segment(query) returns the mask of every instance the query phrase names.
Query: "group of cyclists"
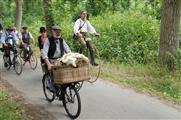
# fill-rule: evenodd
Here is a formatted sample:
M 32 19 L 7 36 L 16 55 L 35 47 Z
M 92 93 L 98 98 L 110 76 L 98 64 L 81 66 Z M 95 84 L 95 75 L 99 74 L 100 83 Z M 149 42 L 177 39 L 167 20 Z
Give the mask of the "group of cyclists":
M 61 57 L 66 53 L 72 52 L 70 48 L 66 42 L 62 37 L 62 30 L 59 25 L 55 25 L 50 29 L 52 29 L 52 33 L 50 37 L 50 35 L 45 27 L 40 27 L 40 35 L 38 38 L 38 44 L 41 54 L 41 64 L 46 66 L 46 71 L 51 71 L 54 63 L 55 63 L 56 59 L 60 58 Z M 3 32 L 3 28 L 1 24 L 0 25 L 0 45 L 2 45 L 1 49 L 4 53 L 3 57 L 4 61 L 4 67 L 8 67 L 9 62 L 7 62 L 6 57 L 10 59 L 12 48 L 15 47 L 23 50 L 23 54 L 24 58 L 29 58 L 26 56 L 29 56 L 33 52 L 31 48 L 31 45 L 36 43 L 32 35 L 28 30 L 28 27 L 22 27 L 22 28 L 21 32 L 17 31 L 16 28 L 11 26 L 6 28 L 5 32 Z M 74 34 L 73 38 L 80 43 L 80 51 L 76 51 L 82 53 L 85 48 L 88 48 L 90 55 L 90 63 L 94 66 L 98 66 L 98 63 L 95 62 L 95 53 L 93 45 L 90 38 L 86 36 L 88 36 L 91 34 L 98 36 L 99 36 L 95 29 L 90 23 L 87 19 L 87 12 L 85 11 L 81 11 L 80 14 L 80 18 L 76 20 L 76 21 L 74 25 Z M 47 89 L 52 93 L 56 93 L 56 88 L 54 85 L 53 80 L 48 77 Z M 70 115 L 72 118 L 76 118 L 79 115 L 80 111 L 80 107 L 79 109 L 75 116 Z M 66 93 L 65 92 L 61 92 L 61 96 L 64 96 L 62 95 Z M 66 102 L 65 101 L 65 97 L 64 99 L 64 104 L 68 103 Z M 72 84 L 68 87 L 72 88 Z M 46 72 L 44 76 L 43 79 L 46 75 Z M 20 56 L 22 55 L 20 52 Z M 68 110 L 67 107 L 66 110 Z M 77 92 L 76 95 L 78 94 Z
M 31 44 L 32 43 L 34 44 L 35 42 L 33 37 L 31 33 L 29 32 L 27 27 L 22 27 L 21 33 L 20 31 L 19 33 L 16 29 L 16 27 L 11 26 L 7 27 L 7 28 L 4 33 L 3 31 L 2 33 L 3 29 L 2 25 L 0 25 L 1 26 L 0 29 L 1 33 L 0 31 L 0 43 L 2 46 L 1 50 L 4 52 L 3 58 L 4 60 L 4 67 L 8 67 L 8 61 L 6 61 L 6 58 L 9 58 L 11 50 L 15 47 L 19 46 L 19 47 L 23 46 L 27 46 Z M 28 55 L 28 51 L 29 52 L 32 50 L 27 50 L 26 47 L 23 47 L 24 56 Z
M 53 27 L 52 25 L 52 34 L 50 37 L 45 27 L 40 27 L 40 31 L 41 35 L 38 38 L 38 45 L 41 52 L 41 59 L 40 57 L 41 62 L 46 64 L 48 70 L 51 70 L 54 62 L 55 62 L 55 60 L 63 56 L 64 53 L 68 53 L 72 51 L 71 50 L 68 45 L 62 37 L 61 33 L 62 29 L 58 25 L 54 25 Z M 13 26 L 8 27 L 4 33 L 2 31 L 3 28 L 1 24 L 0 26 L 0 33 L 1 35 L 0 44 L 2 44 L 2 48 L 4 52 L 4 54 L 3 58 L 8 57 L 10 56 L 11 46 L 15 46 L 21 48 L 23 48 L 23 55 L 26 56 L 32 51 L 30 46 L 30 50 L 25 48 L 28 48 L 25 46 L 29 46 L 32 44 L 35 44 L 35 41 L 32 35 L 28 30 L 28 27 L 22 27 L 21 33 L 16 30 L 16 27 L 11 27 Z M 85 38 L 89 34 L 99 35 L 94 28 L 87 19 L 87 12 L 85 11 L 81 11 L 80 14 L 80 18 L 76 20 L 75 24 L 74 25 L 74 39 L 76 39 L 80 44 L 81 52 L 86 48 L 90 49 L 89 50 L 90 56 L 90 62 L 93 66 L 97 66 L 98 65 L 95 61 L 94 52 L 92 46 L 91 40 Z M 4 58 L 4 67 L 8 67 L 8 63 L 7 63 Z
M 54 61 L 58 58 L 59 58 L 65 53 L 71 52 L 70 48 L 69 47 L 66 43 L 61 34 L 62 29 L 57 25 L 53 25 L 55 26 L 52 26 L 52 36 L 49 36 L 45 27 L 40 27 L 40 31 L 41 35 L 38 38 L 38 42 L 39 48 L 41 52 L 41 63 L 46 63 L 48 70 L 50 70 L 53 65 Z M 28 30 L 28 27 L 22 27 L 21 33 L 16 30 L 16 27 L 11 27 L 13 26 L 8 27 L 4 33 L 2 32 L 3 28 L 1 24 L 0 27 L 0 36 L 1 36 L 0 40 L 0 44 L 2 44 L 2 48 L 4 52 L 5 57 L 10 55 L 10 50 L 11 52 L 10 46 L 11 46 L 15 45 L 20 47 L 20 48 L 24 47 L 24 56 L 28 55 L 28 53 L 32 51 L 31 50 L 27 50 L 25 46 L 30 46 L 31 44 L 35 44 L 35 41 L 32 35 Z M 99 35 L 95 30 L 94 28 L 87 19 L 87 12 L 85 11 L 81 11 L 80 16 L 80 18 L 75 22 L 74 27 L 74 39 L 78 40 L 80 44 L 82 53 L 83 49 L 88 48 L 90 53 L 91 60 L 90 61 L 92 65 L 96 66 L 98 65 L 95 61 L 94 55 L 94 51 L 92 49 L 92 45 L 90 40 L 85 39 L 88 34 L 90 33 L 95 35 Z M 4 61 L 4 65 L 6 68 L 7 64 L 6 61 Z

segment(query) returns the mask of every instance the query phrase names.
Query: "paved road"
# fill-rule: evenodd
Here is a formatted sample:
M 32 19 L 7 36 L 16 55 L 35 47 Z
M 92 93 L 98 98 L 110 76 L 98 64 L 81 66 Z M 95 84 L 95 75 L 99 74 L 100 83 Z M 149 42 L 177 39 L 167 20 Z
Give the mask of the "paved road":
M 151 97 L 134 92 L 133 90 L 120 88 L 120 87 L 114 84 L 100 80 L 93 84 L 85 83 L 83 87 L 80 91 L 81 100 L 82 104 L 82 110 L 79 119 L 170 119 L 168 120 L 174 119 L 181 120 L 181 114 L 178 110 L 167 105 L 153 97 Z M 26 98 L 30 100 L 33 104 L 37 105 L 41 105 L 45 106 L 46 110 L 50 112 L 58 120 L 65 119 L 69 119 L 67 116 L 65 111 L 61 102 L 56 101 L 50 104 L 46 101 L 42 89 L 42 82 L 41 84 L 42 74 L 40 64 L 34 72 L 30 69 L 28 63 L 24 68 L 23 73 L 20 77 L 16 75 L 13 69 L 7 71 L 3 68 L 2 55 L 0 55 L 0 74 L 2 78 L 7 80 L 18 90 L 24 93 Z

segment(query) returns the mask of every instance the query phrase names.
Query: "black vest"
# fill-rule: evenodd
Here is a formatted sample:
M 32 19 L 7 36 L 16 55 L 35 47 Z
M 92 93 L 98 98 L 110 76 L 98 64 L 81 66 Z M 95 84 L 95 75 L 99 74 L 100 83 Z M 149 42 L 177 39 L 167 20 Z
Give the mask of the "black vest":
M 49 39 L 50 47 L 49 45 L 48 57 L 51 59 L 55 59 L 54 56 L 56 49 L 56 42 L 53 36 L 48 38 Z M 62 57 L 64 53 L 64 49 L 63 40 L 62 38 L 59 39 L 60 45 L 61 57 Z
M 22 39 L 24 43 L 29 44 L 30 44 L 30 37 L 29 32 L 27 33 L 23 33 L 22 31 Z

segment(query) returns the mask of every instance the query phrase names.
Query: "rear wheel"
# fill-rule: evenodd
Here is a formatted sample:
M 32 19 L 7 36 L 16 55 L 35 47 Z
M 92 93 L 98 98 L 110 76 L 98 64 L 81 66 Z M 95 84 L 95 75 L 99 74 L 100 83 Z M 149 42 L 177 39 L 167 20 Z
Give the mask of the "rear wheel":
M 54 93 L 49 90 L 48 85 L 49 83 L 50 85 L 51 77 L 49 74 L 45 74 L 43 77 L 42 81 L 43 85 L 43 89 L 44 93 L 45 96 L 47 101 L 50 102 L 52 102 L 55 98 L 55 97 Z
M 81 102 L 79 94 L 76 89 L 74 85 L 69 85 L 64 89 L 63 93 L 64 91 L 63 100 L 63 104 L 66 111 L 69 117 L 73 119 L 77 118 L 80 114 L 81 110 Z

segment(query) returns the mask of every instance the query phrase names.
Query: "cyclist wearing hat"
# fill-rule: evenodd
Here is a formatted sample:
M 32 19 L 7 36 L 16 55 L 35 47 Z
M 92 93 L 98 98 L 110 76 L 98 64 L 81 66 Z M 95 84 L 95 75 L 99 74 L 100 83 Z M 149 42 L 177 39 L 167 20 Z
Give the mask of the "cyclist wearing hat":
M 9 28 L 5 30 L 7 31 L 3 33 L 1 37 L 1 43 L 3 44 L 4 56 L 5 57 L 9 57 L 10 53 L 10 47 L 14 46 L 14 45 L 18 44 L 18 39 L 16 35 L 13 31 L 13 29 L 14 28 L 10 27 Z M 4 66 L 6 67 L 7 66 L 7 62 L 5 60 L 4 62 Z
M 22 27 L 22 31 L 21 34 L 22 38 L 20 39 L 22 39 L 22 43 L 30 45 L 32 42 L 34 45 L 34 42 L 35 44 L 34 39 L 32 35 L 28 30 L 28 27 Z
M 35 43 L 34 39 L 32 35 L 28 30 L 28 27 L 22 27 L 22 31 L 20 37 L 21 35 L 21 45 L 23 49 L 23 52 L 24 58 L 29 58 L 27 56 L 32 52 L 31 48 L 30 44 L 31 46 L 31 42 L 33 45 Z
M 99 36 L 99 35 L 96 31 L 95 29 L 90 23 L 87 19 L 87 12 L 85 11 L 81 11 L 80 16 L 80 18 L 76 20 L 75 24 L 74 25 L 74 30 L 75 38 L 77 38 L 81 46 L 81 51 L 82 53 L 83 49 L 87 47 L 89 49 L 91 60 L 91 64 L 95 66 L 99 65 L 95 62 L 95 60 L 94 53 L 91 41 L 86 41 L 85 39 L 86 37 L 89 33 L 92 34 Z
M 61 35 L 61 28 L 59 26 L 55 25 L 52 27 L 52 31 L 53 35 L 46 39 L 44 43 L 42 54 L 42 58 L 43 58 L 48 68 L 48 70 L 52 70 L 51 69 L 55 60 L 56 59 L 57 59 L 63 56 L 64 52 L 67 53 L 71 52 L 70 48 L 69 47 L 63 39 Z

